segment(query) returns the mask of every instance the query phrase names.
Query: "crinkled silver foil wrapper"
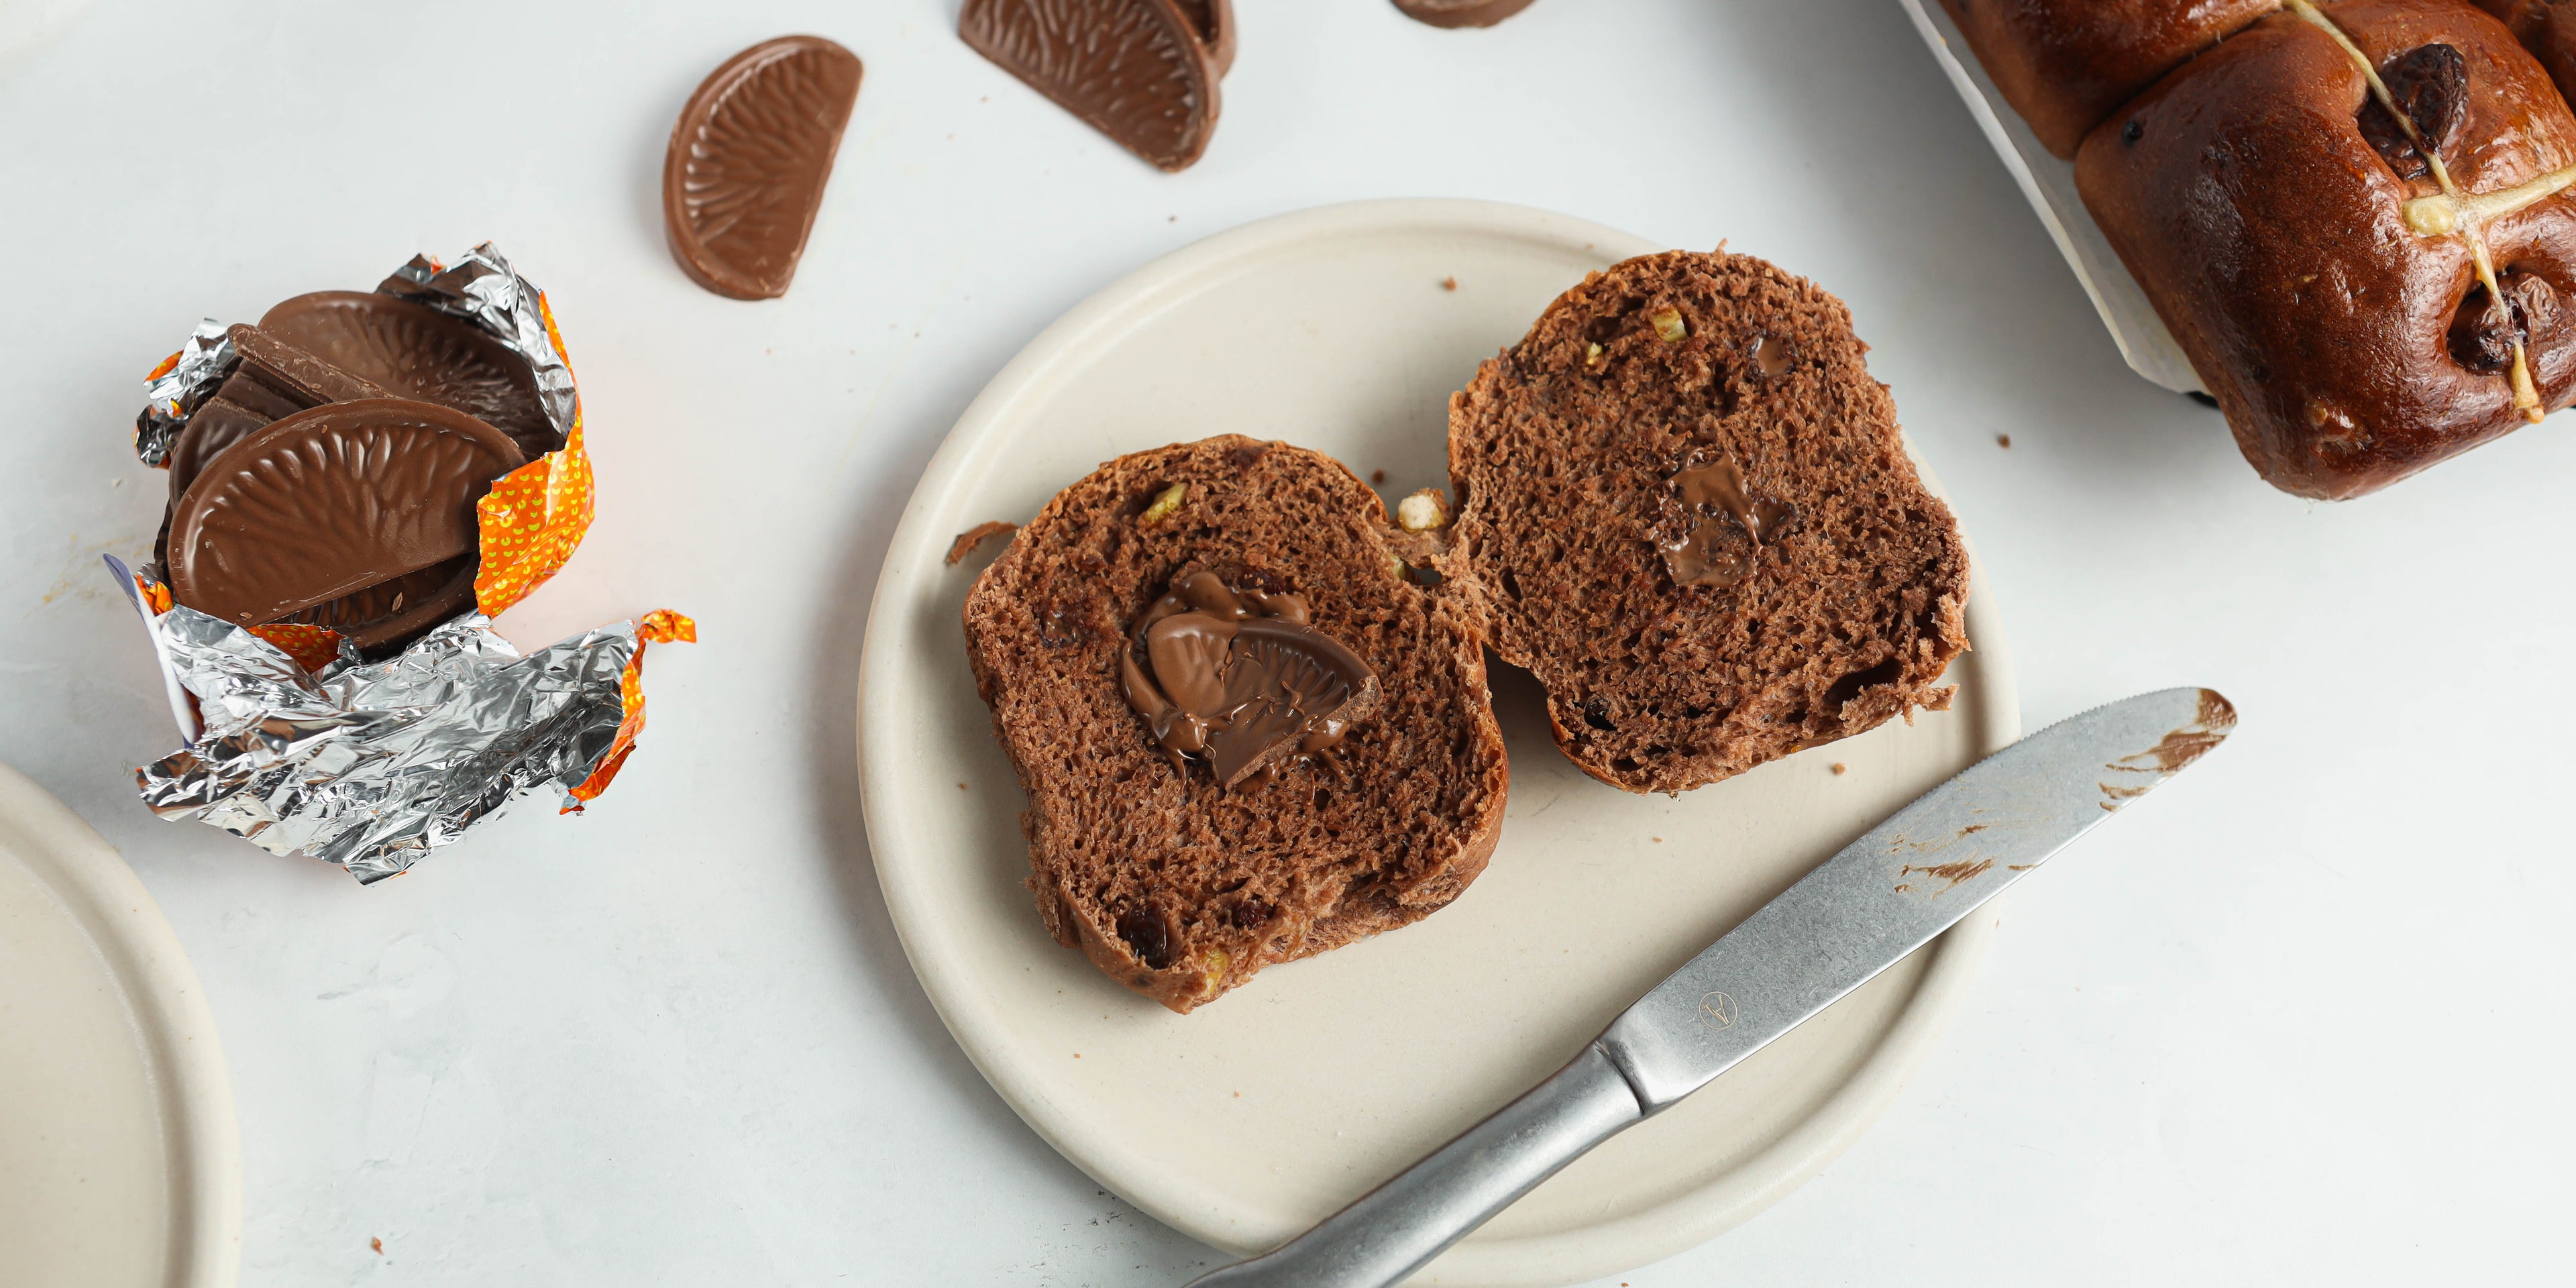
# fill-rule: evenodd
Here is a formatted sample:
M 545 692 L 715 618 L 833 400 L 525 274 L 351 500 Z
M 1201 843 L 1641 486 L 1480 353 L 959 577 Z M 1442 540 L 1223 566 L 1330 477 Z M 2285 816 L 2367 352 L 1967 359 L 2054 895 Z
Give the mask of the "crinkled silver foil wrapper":
M 549 334 L 538 302 L 539 290 L 516 273 L 492 242 L 477 245 L 458 263 L 441 271 L 430 259 L 417 255 L 375 288 L 472 322 L 526 359 L 532 368 L 543 408 L 558 434 L 570 434 L 578 404 L 573 376 Z
M 365 883 L 395 875 L 516 799 L 550 785 L 566 793 L 588 779 L 611 749 L 624 714 L 621 680 L 639 645 L 633 621 L 590 630 L 523 657 L 477 613 L 450 620 L 390 660 L 373 663 L 336 662 L 314 674 L 248 631 L 181 605 L 150 623 L 180 681 L 197 699 L 205 730 L 194 744 L 136 772 L 144 801 L 163 819 L 199 819 L 283 856 L 300 853 L 341 865 Z
M 416 255 L 375 288 L 469 321 L 527 360 L 535 377 L 542 408 L 558 435 L 570 435 L 579 402 L 572 374 L 546 328 L 536 287 L 516 272 L 492 242 L 476 245 L 458 264 L 442 270 L 427 257 Z M 230 376 L 238 360 L 222 323 L 208 318 L 198 326 L 180 350 L 178 364 L 169 372 L 145 383 L 148 403 L 137 419 L 136 452 L 145 465 L 161 466 L 189 416 Z
M 136 772 L 143 799 L 163 819 L 199 819 L 282 855 L 301 853 L 337 864 L 369 883 L 400 872 L 504 806 L 548 784 L 567 792 L 585 782 L 612 748 L 623 714 L 622 675 L 641 645 L 633 622 L 595 629 L 523 657 L 477 613 L 446 622 L 390 659 L 368 664 L 345 648 L 342 659 L 313 674 L 250 631 L 181 605 L 156 615 L 138 594 L 132 573 L 111 557 L 110 570 L 143 613 L 187 747 Z M 445 270 L 417 256 L 375 288 L 470 321 L 528 360 L 549 421 L 568 436 L 579 405 L 572 376 L 545 325 L 537 290 L 488 242 Z M 161 464 L 186 419 L 238 363 L 222 324 L 210 319 L 191 336 L 172 371 L 146 385 L 152 401 L 138 420 L 137 451 L 147 464 Z
M 205 318 L 181 347 L 176 365 L 169 372 L 145 382 L 147 405 L 137 417 L 135 443 L 137 455 L 147 466 L 162 466 L 185 421 L 230 373 L 237 360 L 224 323 Z

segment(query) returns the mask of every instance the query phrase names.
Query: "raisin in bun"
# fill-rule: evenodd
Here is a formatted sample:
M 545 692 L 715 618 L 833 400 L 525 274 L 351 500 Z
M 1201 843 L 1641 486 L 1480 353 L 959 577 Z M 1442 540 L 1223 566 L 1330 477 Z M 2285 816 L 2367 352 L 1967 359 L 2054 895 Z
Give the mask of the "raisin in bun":
M 2459 0 L 2358 0 L 2271 15 L 2186 64 L 2087 137 L 2075 167 L 2082 199 L 2222 408 L 2243 452 L 2269 482 L 2304 497 L 2344 498 L 2367 493 L 2569 403 L 2576 380 L 2576 198 L 2555 189 L 2576 176 L 2576 120 L 2537 63 L 2497 20 Z M 2380 104 L 2373 74 L 2405 119 Z

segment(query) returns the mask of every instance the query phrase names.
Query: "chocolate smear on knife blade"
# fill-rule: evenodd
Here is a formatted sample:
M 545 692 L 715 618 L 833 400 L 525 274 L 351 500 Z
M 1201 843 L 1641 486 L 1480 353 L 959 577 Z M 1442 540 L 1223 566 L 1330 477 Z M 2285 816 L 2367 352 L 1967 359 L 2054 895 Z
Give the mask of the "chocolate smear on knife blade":
M 960 36 L 969 46 L 1147 161 L 1167 171 L 1185 170 L 1203 155 L 1219 114 L 1216 56 L 1175 0 L 966 0 L 959 19 Z
M 169 539 L 170 585 L 176 602 L 238 626 L 292 621 L 337 629 L 362 650 L 397 644 L 473 607 L 479 533 L 475 505 L 497 478 L 525 462 L 516 444 L 492 426 L 447 407 L 402 398 L 333 403 L 291 415 L 258 430 L 211 461 L 173 511 Z
M 815 219 L 862 80 L 863 65 L 850 51 L 827 39 L 802 35 L 778 38 L 742 51 L 710 74 L 695 91 L 674 127 L 666 155 L 663 198 L 667 239 L 676 262 L 693 281 L 718 295 L 747 300 L 774 298 L 787 292 Z

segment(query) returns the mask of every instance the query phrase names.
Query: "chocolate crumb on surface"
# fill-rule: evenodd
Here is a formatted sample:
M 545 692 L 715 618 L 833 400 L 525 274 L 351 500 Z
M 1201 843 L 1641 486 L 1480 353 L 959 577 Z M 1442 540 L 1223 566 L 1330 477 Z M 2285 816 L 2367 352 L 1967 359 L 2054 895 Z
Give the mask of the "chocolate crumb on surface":
M 1431 26 L 1449 28 L 1492 26 L 1528 7 L 1534 0 L 1393 0 L 1395 7 L 1409 17 Z
M 1372 484 L 1382 486 L 1386 481 L 1388 476 L 1385 470 L 1380 469 L 1372 472 L 1371 477 Z
M 993 537 L 1007 537 L 1017 531 L 1017 524 L 1001 521 L 987 521 L 956 536 L 944 560 L 946 566 L 955 566 Z
M 2011 448 L 2012 442 L 2010 434 L 1997 434 L 1997 442 L 2000 448 L 2007 450 Z
M 1475 603 L 1494 651 L 1543 685 L 1557 746 L 1589 775 L 1631 791 L 1678 791 L 1723 779 L 1799 749 L 1861 732 L 1916 708 L 1945 709 L 1954 690 L 1935 686 L 1965 642 L 1968 558 L 1947 506 L 1925 489 L 1904 449 L 1889 392 L 1869 375 L 1843 303 L 1815 285 L 1756 258 L 1721 252 L 1643 255 L 1593 275 L 1552 303 L 1520 342 L 1485 363 L 1451 403 L 1450 473 L 1460 504 L 1439 569 Z M 1674 482 L 1686 470 L 1721 460 L 1740 472 L 1745 493 L 1777 505 L 1776 519 L 1694 510 Z M 1661 550 L 1686 540 L 1741 564 L 1729 585 L 1677 585 Z

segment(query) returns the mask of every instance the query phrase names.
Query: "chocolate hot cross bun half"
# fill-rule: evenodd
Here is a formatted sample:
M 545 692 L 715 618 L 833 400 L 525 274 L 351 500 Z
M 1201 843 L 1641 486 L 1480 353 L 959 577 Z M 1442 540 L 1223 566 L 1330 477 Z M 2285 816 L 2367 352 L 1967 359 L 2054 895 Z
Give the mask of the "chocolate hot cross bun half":
M 2576 175 L 2576 121 L 2544 71 L 2497 20 L 2459 0 L 2353 0 L 2272 14 L 2195 58 L 2093 130 L 2077 156 L 2077 184 L 2087 206 L 2219 403 L 2243 452 L 2269 482 L 2301 496 L 2347 499 L 2379 488 L 2576 400 L 2576 199 L 2558 188 Z

